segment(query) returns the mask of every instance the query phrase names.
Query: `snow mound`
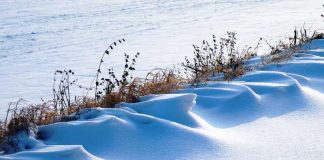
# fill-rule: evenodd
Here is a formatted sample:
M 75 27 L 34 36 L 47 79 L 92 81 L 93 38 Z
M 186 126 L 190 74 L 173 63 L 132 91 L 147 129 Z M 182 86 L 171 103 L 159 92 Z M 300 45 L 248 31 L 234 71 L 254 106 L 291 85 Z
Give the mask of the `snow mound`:
M 143 96 L 139 103 L 122 103 L 120 108 L 100 108 L 83 110 L 78 120 L 67 122 L 61 122 L 40 127 L 37 136 L 22 139 L 22 146 L 28 146 L 25 151 L 0 157 L 0 159 L 75 159 L 145 159 L 213 160 L 218 159 L 311 159 L 323 159 L 324 140 L 323 136 L 324 128 L 324 60 L 323 56 L 324 41 L 320 40 L 312 42 L 310 52 L 297 54 L 288 62 L 268 65 L 257 71 L 249 73 L 230 82 L 212 82 L 196 88 L 187 88 L 177 91 L 173 94 Z M 251 64 L 256 64 L 260 60 L 255 58 Z
M 28 151 L 20 152 L 13 155 L 0 157 L 0 159 L 7 160 L 57 160 L 86 160 L 101 160 L 103 159 L 94 156 L 87 152 L 82 146 L 78 145 L 57 145 L 53 146 L 49 145 L 47 146 L 38 148 Z
M 132 109 L 139 113 L 145 114 L 179 123 L 188 126 L 195 127 L 200 126 L 199 121 L 198 123 L 190 112 L 193 106 L 195 105 L 196 101 L 196 95 L 194 94 L 167 94 L 165 95 L 156 95 L 146 96 L 141 99 L 145 101 L 137 103 L 132 104 L 128 103 L 123 103 L 122 106 L 131 108 Z
M 89 110 L 82 114 L 79 120 L 68 122 L 57 123 L 45 126 L 39 128 L 40 139 L 47 145 L 56 145 L 60 144 L 69 145 L 81 145 L 90 153 L 98 157 L 105 159 L 150 159 L 153 157 L 159 157 L 159 159 L 169 159 L 185 157 L 196 157 L 193 159 L 204 159 L 209 158 L 218 154 L 206 154 L 211 150 L 217 148 L 217 143 L 211 141 L 211 138 L 195 129 L 190 128 L 181 124 L 140 113 L 137 113 L 128 109 L 121 108 L 117 109 L 105 109 L 100 108 Z M 180 99 L 192 101 L 195 96 L 191 95 L 179 96 Z M 198 151 L 206 155 L 196 155 L 192 146 L 202 148 Z M 171 103 L 178 102 L 177 98 L 173 101 L 167 100 Z M 181 114 L 184 112 L 177 112 Z
M 252 90 L 248 87 L 244 85 L 238 84 L 219 83 L 215 84 L 209 84 L 201 88 L 197 88 L 184 90 L 181 92 L 189 92 L 197 94 L 197 106 L 193 109 L 200 115 L 204 115 L 206 120 L 214 125 L 220 127 L 226 125 L 230 125 L 235 123 L 235 119 L 244 117 L 248 114 L 251 113 L 258 108 L 260 100 L 260 96 L 258 95 Z

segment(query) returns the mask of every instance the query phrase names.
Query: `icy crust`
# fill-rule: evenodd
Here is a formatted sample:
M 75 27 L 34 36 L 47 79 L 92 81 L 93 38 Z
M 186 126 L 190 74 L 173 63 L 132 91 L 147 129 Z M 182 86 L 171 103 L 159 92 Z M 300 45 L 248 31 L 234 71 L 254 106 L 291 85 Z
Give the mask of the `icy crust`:
M 67 122 L 61 122 L 40 127 L 37 136 L 24 139 L 22 144 L 30 147 L 24 151 L 12 155 L 2 156 L 0 159 L 29 159 L 33 160 L 44 159 L 119 159 L 181 159 L 204 160 L 227 159 L 320 159 L 324 157 L 322 153 L 324 141 L 322 137 L 324 130 L 324 98 L 324 65 L 323 52 L 316 46 L 323 45 L 316 40 L 308 53 L 299 53 L 289 62 L 265 66 L 261 70 L 249 73 L 229 83 L 225 82 L 211 82 L 203 86 L 195 88 L 188 88 L 177 91 L 173 94 L 157 95 L 150 95 L 142 97 L 139 103 L 122 103 L 120 108 L 108 109 L 100 108 L 83 110 L 78 120 Z

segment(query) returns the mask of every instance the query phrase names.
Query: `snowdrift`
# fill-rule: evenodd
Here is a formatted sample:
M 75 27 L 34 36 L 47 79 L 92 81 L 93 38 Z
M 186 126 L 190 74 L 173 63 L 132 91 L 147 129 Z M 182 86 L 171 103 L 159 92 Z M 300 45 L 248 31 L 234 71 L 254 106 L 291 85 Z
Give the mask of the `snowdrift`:
M 21 135 L 21 140 L 26 150 L 15 154 L 2 156 L 0 159 L 20 159 L 24 160 L 53 159 L 67 160 L 84 159 L 116 159 L 120 160 L 127 159 L 180 159 L 205 160 L 226 159 L 324 159 L 324 140 L 323 136 L 324 126 L 324 40 L 316 40 L 311 43 L 308 53 L 298 53 L 289 61 L 285 63 L 267 65 L 254 72 L 249 73 L 229 83 L 225 82 L 211 82 L 204 86 L 196 88 L 188 88 L 177 91 L 173 94 L 157 95 L 149 95 L 141 98 L 141 102 L 132 104 L 122 103 L 121 108 L 109 109 L 100 108 L 83 110 L 78 120 L 67 122 L 61 122 L 39 127 L 38 135 Z M 261 59 L 256 57 L 253 63 Z

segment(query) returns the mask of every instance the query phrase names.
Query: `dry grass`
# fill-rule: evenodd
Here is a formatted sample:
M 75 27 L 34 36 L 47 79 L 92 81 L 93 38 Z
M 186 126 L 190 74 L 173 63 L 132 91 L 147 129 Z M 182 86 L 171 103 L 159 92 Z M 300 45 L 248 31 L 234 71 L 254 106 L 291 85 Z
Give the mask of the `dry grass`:
M 164 94 L 169 93 L 175 90 L 180 89 L 184 81 L 183 77 L 181 75 L 179 70 L 175 69 L 157 69 L 159 70 L 154 70 L 148 73 L 145 79 L 142 83 L 139 88 L 139 92 L 141 96 L 151 94 Z
M 140 96 L 152 94 L 163 94 L 170 93 L 175 90 L 179 89 L 183 83 L 183 79 L 180 75 L 175 69 L 158 69 L 160 70 L 155 70 L 148 73 L 145 79 L 138 78 L 134 78 L 131 82 L 121 86 L 118 90 L 105 95 L 99 100 L 100 106 L 109 107 L 115 107 L 117 103 L 124 102 L 137 102 Z
M 18 140 L 16 134 L 22 131 L 28 133 L 36 129 L 35 125 L 42 125 L 52 123 L 56 119 L 56 115 L 50 110 L 51 106 L 46 103 L 38 105 L 32 105 L 25 107 L 21 107 L 25 105 L 25 101 L 22 99 L 15 103 L 11 103 L 7 111 L 7 115 L 4 122 L 1 122 L 0 135 L 1 150 L 5 150 L 5 153 L 10 153 L 19 150 L 18 144 Z
M 186 56 L 185 62 L 181 63 L 185 70 L 187 75 L 191 79 L 190 83 L 194 86 L 202 83 L 208 81 L 211 76 L 215 76 L 223 73 L 223 80 L 231 80 L 236 77 L 240 76 L 244 74 L 246 70 L 244 67 L 244 61 L 256 55 L 256 50 L 258 46 L 252 51 L 252 47 L 248 47 L 240 52 L 236 47 L 236 32 L 227 32 L 227 38 L 220 38 L 219 43 L 214 35 L 213 37 L 213 43 L 212 45 L 207 41 L 204 40 L 201 46 L 194 45 L 194 58 L 190 61 Z
M 132 73 L 135 69 L 135 63 L 140 53 L 136 53 L 134 58 L 130 58 L 130 55 L 124 53 L 125 65 L 120 77 L 117 76 L 112 68 L 108 69 L 108 73 L 104 74 L 101 67 L 105 60 L 105 55 L 109 55 L 117 45 L 126 41 L 123 39 L 112 43 L 103 54 L 99 64 L 95 79 L 95 87 L 91 87 L 86 88 L 76 84 L 77 80 L 73 78 L 74 72 L 70 70 L 59 70 L 55 72 L 53 88 L 53 100 L 37 105 L 29 105 L 23 100 L 11 104 L 8 109 L 6 119 L 0 123 L 0 149 L 6 153 L 12 153 L 24 149 L 19 147 L 19 140 L 17 136 L 18 132 L 24 132 L 28 134 L 33 132 L 37 132 L 37 126 L 49 124 L 61 121 L 76 120 L 81 109 L 97 107 L 118 107 L 119 102 L 137 102 L 141 96 L 152 94 L 163 94 L 170 93 L 189 83 L 196 85 L 206 82 L 212 76 L 223 75 L 223 80 L 229 81 L 237 77 L 245 74 L 247 70 L 243 64 L 246 60 L 256 55 L 256 51 L 262 39 L 258 43 L 257 47 L 253 49 L 249 47 L 241 51 L 236 50 L 236 33 L 229 31 L 226 38 L 220 38 L 218 43 L 214 35 L 212 44 L 205 40 L 201 46 L 194 45 L 194 57 L 191 62 L 187 57 L 181 65 L 185 68 L 187 78 L 184 78 L 178 69 L 160 69 L 149 72 L 145 78 L 133 78 Z M 323 38 L 323 34 L 320 34 L 316 31 L 311 34 L 306 29 L 294 30 L 294 36 L 285 41 L 281 41 L 272 47 L 266 40 L 265 42 L 270 46 L 270 54 L 263 57 L 264 64 L 275 63 L 286 61 L 297 51 L 300 51 L 300 47 L 315 39 Z M 94 98 L 86 96 L 78 97 L 73 97 L 70 92 L 73 86 L 86 89 L 88 91 L 95 89 L 95 94 Z
M 11 104 L 8 109 L 6 118 L 4 122 L 0 122 L 0 149 L 7 154 L 23 150 L 19 145 L 19 139 L 17 136 L 18 133 L 23 132 L 28 134 L 37 132 L 37 126 L 49 124 L 61 121 L 69 121 L 78 119 L 79 113 L 82 109 L 97 107 L 118 107 L 119 102 L 137 102 L 140 96 L 151 94 L 160 94 L 169 93 L 180 88 L 183 83 L 182 78 L 176 69 L 168 69 L 160 70 L 155 70 L 148 73 L 145 79 L 135 78 L 131 78 L 131 81 L 125 78 L 128 76 L 123 75 L 121 80 L 116 79 L 115 84 L 119 83 L 117 87 L 113 87 L 113 82 L 106 86 L 113 88 L 103 88 L 106 91 L 104 95 L 96 98 L 85 97 L 87 96 L 71 98 L 70 91 L 73 85 L 81 86 L 76 84 L 76 80 L 71 80 L 74 73 L 70 70 L 65 71 L 56 71 L 54 79 L 53 92 L 54 97 L 52 101 L 45 102 L 38 105 L 29 105 L 23 99 Z M 57 84 L 54 82 L 60 82 Z M 108 93 L 107 89 L 110 89 Z
M 262 64 L 264 65 L 272 63 L 279 63 L 288 61 L 295 53 L 300 52 L 304 52 L 304 50 L 308 50 L 310 48 L 307 48 L 309 43 L 313 40 L 316 39 L 320 39 L 324 38 L 323 33 L 319 33 L 317 30 L 313 31 L 310 29 L 306 29 L 303 25 L 303 27 L 294 30 L 294 35 L 289 37 L 285 40 L 281 40 L 274 45 L 269 44 L 265 39 L 263 39 L 270 49 L 270 53 L 268 55 L 262 56 Z

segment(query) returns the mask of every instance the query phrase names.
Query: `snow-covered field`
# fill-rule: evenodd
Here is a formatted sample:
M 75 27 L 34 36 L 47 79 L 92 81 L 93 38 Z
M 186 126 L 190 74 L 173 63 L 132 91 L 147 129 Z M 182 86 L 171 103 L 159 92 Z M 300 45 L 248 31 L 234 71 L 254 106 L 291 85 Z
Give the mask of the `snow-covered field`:
M 131 159 L 146 160 L 156 159 L 199 160 L 231 159 L 236 160 L 242 159 L 269 160 L 277 159 L 306 160 L 315 160 L 324 159 L 324 140 L 323 136 L 324 128 L 324 40 L 316 40 L 311 45 L 311 49 L 306 53 L 297 53 L 288 63 L 273 64 L 262 67 L 258 70 L 247 74 L 229 83 L 225 82 L 211 82 L 205 86 L 180 90 L 173 94 L 159 95 L 153 95 L 142 97 L 141 102 L 133 104 L 122 103 L 123 108 L 109 109 L 100 108 L 83 111 L 78 121 L 62 122 L 40 127 L 37 138 L 21 134 L 21 147 L 28 150 L 15 154 L 1 157 L 0 159 L 30 160 L 43 159 L 51 160 L 100 159 L 110 159 L 127 160 Z M 249 62 L 260 62 L 260 57 L 256 57 Z
M 321 22 L 320 17 L 322 9 L 321 0 L 190 0 L 138 0 L 134 1 L 128 0 L 98 0 L 94 1 L 82 0 L 64 0 L 60 1 L 48 0 L 35 0 L 31 1 L 19 0 L 0 0 L 0 7 L 0 116 L 4 113 L 8 102 L 23 98 L 35 102 L 40 101 L 41 96 L 45 99 L 51 98 L 52 74 L 56 69 L 74 69 L 82 83 L 89 84 L 92 79 L 98 63 L 99 57 L 109 43 L 117 39 L 124 38 L 128 41 L 120 51 L 126 50 L 134 53 L 138 51 L 142 53 L 137 67 L 139 76 L 156 67 L 164 67 L 179 63 L 186 55 L 190 56 L 192 52 L 191 43 L 199 43 L 204 39 L 210 39 L 212 34 L 223 35 L 227 30 L 238 31 L 239 45 L 254 45 L 260 36 L 265 37 L 272 41 L 290 34 L 295 26 L 301 26 L 304 22 L 315 29 L 320 27 Z M 118 53 L 109 60 L 109 65 L 120 69 L 122 59 L 118 59 Z

